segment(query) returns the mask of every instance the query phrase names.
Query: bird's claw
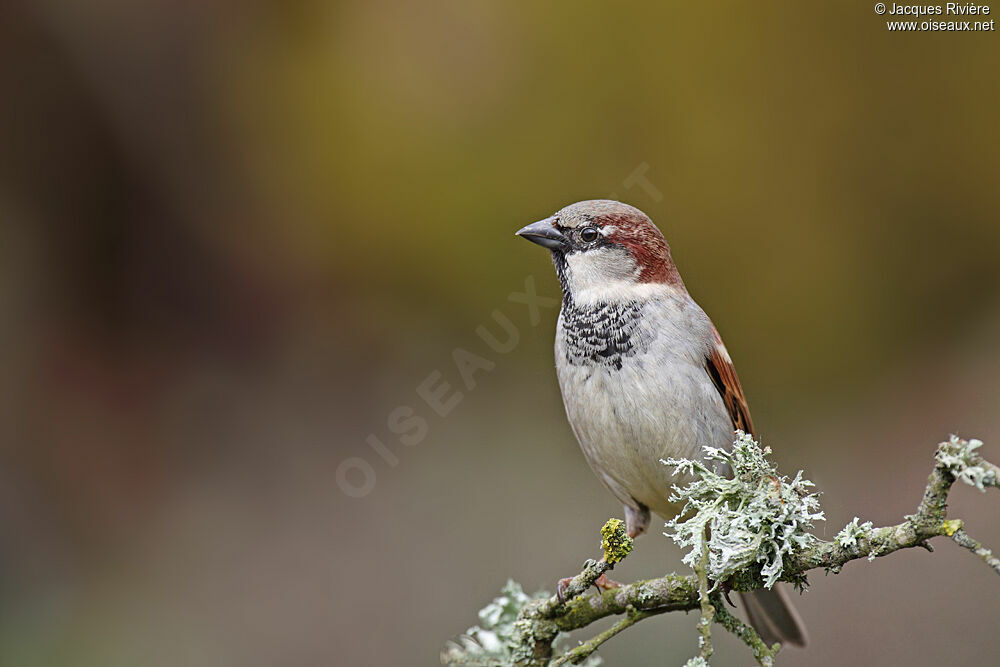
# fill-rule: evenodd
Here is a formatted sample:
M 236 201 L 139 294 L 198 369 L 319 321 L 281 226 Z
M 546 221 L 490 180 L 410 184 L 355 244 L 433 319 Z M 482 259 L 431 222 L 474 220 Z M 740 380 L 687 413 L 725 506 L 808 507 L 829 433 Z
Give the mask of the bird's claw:
M 557 597 L 560 603 L 565 603 L 565 592 L 571 581 L 572 581 L 573 577 L 569 577 L 558 580 L 556 588 Z
M 723 597 L 726 601 L 732 608 L 736 608 L 736 605 L 732 601 L 729 596 L 732 589 L 728 583 L 724 582 L 720 584 L 720 590 Z

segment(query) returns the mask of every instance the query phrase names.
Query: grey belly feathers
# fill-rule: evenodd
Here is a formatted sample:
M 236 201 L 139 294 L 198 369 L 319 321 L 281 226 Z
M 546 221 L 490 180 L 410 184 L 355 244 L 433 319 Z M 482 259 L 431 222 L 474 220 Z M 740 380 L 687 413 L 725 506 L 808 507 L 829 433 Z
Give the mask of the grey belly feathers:
M 710 319 L 686 292 L 621 303 L 564 303 L 559 318 L 555 346 L 557 372 L 568 419 L 590 466 L 618 500 L 637 510 L 643 505 L 668 520 L 681 508 L 668 501 L 672 485 L 690 481 L 672 476 L 672 469 L 659 463 L 660 458 L 678 457 L 699 458 L 704 445 L 728 447 L 733 439 L 732 420 L 704 365 L 714 340 Z

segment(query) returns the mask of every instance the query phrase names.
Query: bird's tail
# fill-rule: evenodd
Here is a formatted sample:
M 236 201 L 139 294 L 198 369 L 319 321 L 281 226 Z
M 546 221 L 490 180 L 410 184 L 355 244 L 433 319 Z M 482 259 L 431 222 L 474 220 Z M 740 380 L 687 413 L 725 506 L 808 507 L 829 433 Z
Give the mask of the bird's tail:
M 741 594 L 750 623 L 762 638 L 769 646 L 777 641 L 786 646 L 791 645 L 802 648 L 806 646 L 808 639 L 807 633 L 801 618 L 784 591 L 777 586 L 770 590 L 759 590 Z

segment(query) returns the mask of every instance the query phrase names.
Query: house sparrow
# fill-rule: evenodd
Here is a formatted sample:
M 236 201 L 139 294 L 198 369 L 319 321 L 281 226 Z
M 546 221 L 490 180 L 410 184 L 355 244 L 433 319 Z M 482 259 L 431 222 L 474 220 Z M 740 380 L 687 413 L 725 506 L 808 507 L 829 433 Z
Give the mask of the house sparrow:
M 624 506 L 628 534 L 634 538 L 647 530 L 651 511 L 668 520 L 682 509 L 668 500 L 672 485 L 680 481 L 660 458 L 701 458 L 702 446 L 726 447 L 733 442 L 735 428 L 754 434 L 748 406 L 728 352 L 710 319 L 688 294 L 662 234 L 642 211 L 617 201 L 597 200 L 574 203 L 548 218 L 524 227 L 516 234 L 550 250 L 563 294 L 555 341 L 556 369 L 568 420 L 586 458 L 598 478 Z M 742 595 L 751 623 L 766 642 L 805 646 L 807 631 L 784 592 L 776 588 Z

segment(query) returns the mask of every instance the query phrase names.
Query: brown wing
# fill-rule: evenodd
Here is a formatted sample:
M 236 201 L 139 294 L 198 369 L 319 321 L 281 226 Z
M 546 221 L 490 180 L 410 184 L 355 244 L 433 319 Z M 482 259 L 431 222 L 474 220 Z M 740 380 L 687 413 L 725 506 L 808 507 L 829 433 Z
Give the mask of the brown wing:
M 718 333 L 713 327 L 715 344 L 706 360 L 706 367 L 727 408 L 735 429 L 739 429 L 750 435 L 754 435 L 753 427 L 747 402 L 730 357 Z

